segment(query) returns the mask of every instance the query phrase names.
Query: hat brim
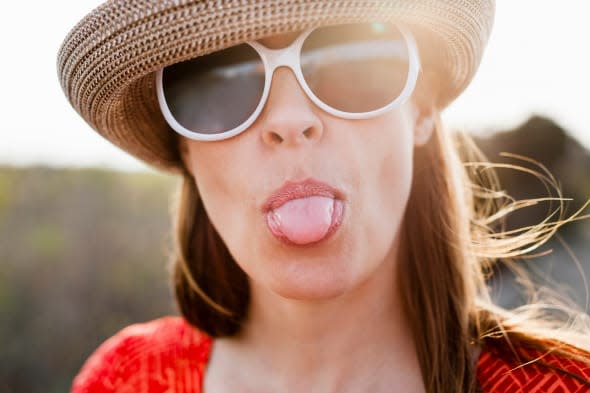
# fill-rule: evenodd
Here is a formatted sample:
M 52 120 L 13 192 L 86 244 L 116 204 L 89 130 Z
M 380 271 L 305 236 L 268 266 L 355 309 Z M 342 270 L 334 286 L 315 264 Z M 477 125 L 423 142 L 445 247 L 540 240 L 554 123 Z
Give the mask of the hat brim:
M 226 48 L 247 41 L 322 25 L 365 22 L 377 22 L 401 24 L 413 31 L 417 37 L 424 69 L 437 75 L 433 91 L 437 105 L 443 108 L 465 89 L 475 74 L 491 30 L 494 16 L 494 0 L 458 0 L 347 1 L 339 0 L 245 0 L 195 0 L 182 2 L 134 0 L 108 1 L 97 8 L 76 25 L 66 38 L 58 54 L 58 72 L 62 88 L 73 107 L 95 130 L 116 145 L 140 159 L 160 169 L 176 171 L 181 168 L 176 135 L 168 126 L 159 110 L 155 88 L 155 71 L 172 64 Z

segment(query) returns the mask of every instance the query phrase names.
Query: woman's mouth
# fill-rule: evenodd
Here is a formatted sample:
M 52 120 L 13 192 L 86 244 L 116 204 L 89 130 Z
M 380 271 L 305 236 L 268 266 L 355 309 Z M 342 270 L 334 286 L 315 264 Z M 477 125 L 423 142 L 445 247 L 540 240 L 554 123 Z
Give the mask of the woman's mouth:
M 326 184 L 309 179 L 302 182 L 288 182 L 271 194 L 263 206 L 263 210 L 266 215 L 266 224 L 272 234 L 278 239 L 290 245 L 302 246 L 316 244 L 330 237 L 341 225 L 344 213 L 344 205 L 341 192 Z

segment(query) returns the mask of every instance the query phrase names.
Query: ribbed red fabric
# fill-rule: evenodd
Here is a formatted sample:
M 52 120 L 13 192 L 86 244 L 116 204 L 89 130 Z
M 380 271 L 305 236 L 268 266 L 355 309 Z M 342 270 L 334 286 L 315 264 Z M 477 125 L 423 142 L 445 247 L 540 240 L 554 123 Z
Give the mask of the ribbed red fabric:
M 516 348 L 517 356 L 512 349 L 508 347 L 504 340 L 487 340 L 485 349 L 480 355 L 477 366 L 477 377 L 483 392 L 562 393 L 590 393 L 590 365 L 560 356 L 554 353 L 529 349 L 521 347 Z
M 129 326 L 104 342 L 86 362 L 81 371 L 74 380 L 71 391 L 77 393 L 85 392 L 150 393 L 200 393 L 204 372 L 209 356 L 212 340 L 188 324 L 184 319 L 176 317 L 166 317 L 154 321 Z
M 189 325 L 184 319 L 177 317 L 167 317 L 145 323 L 133 325 L 124 329 L 103 343 L 87 361 L 73 382 L 71 393 L 107 392 L 128 393 L 202 393 L 203 376 L 207 364 L 212 343 L 212 339 Z M 509 350 L 492 342 L 483 349 L 477 363 L 477 377 L 483 393 L 590 393 L 590 366 L 552 354 L 545 354 L 533 351 L 522 352 L 531 358 L 542 356 L 542 361 L 546 366 L 536 363 L 518 367 L 519 363 Z M 569 375 L 559 370 L 568 371 Z

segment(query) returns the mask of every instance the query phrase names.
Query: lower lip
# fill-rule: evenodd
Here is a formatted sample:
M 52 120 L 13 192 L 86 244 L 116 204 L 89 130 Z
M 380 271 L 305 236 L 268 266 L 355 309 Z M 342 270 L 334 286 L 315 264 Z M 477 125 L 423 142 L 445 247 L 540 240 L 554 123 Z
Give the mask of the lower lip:
M 270 212 L 266 214 L 266 223 L 269 230 L 273 236 L 284 244 L 297 247 L 306 247 L 315 246 L 326 241 L 335 234 L 342 224 L 344 216 L 344 204 L 342 200 L 334 199 L 334 206 L 332 214 L 330 226 L 324 235 L 319 239 L 311 242 L 303 243 L 296 243 L 292 241 L 280 231 L 277 227 L 273 225 L 269 216 Z

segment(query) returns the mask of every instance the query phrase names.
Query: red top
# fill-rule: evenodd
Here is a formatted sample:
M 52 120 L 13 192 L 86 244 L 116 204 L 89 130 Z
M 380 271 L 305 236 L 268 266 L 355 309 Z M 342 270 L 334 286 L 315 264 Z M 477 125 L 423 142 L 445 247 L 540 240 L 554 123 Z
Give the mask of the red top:
M 167 317 L 153 321 L 127 327 L 103 343 L 87 361 L 73 382 L 71 393 L 95 392 L 140 393 L 162 393 L 166 392 L 187 393 L 198 393 L 202 391 L 202 382 L 212 343 L 212 339 L 189 325 L 184 319 L 177 317 Z M 484 393 L 490 392 L 499 393 L 590 393 L 590 366 L 552 354 L 530 351 L 524 352 L 532 357 L 543 356 L 542 361 L 549 366 L 529 364 L 519 368 L 512 354 L 505 348 L 491 344 L 483 348 L 477 362 L 477 378 Z

